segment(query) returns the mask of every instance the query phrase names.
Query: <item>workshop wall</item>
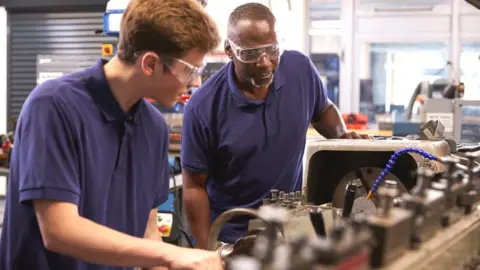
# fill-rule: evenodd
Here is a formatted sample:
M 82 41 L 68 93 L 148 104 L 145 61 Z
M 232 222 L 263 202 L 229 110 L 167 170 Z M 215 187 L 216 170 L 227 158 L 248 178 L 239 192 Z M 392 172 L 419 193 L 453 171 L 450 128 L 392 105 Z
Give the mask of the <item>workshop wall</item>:
M 102 54 L 102 44 L 111 44 L 116 43 L 116 38 L 103 35 L 101 31 L 103 27 L 103 11 L 85 11 L 81 12 L 43 12 L 39 13 L 23 12 L 15 12 L 9 13 L 9 41 L 11 45 L 9 52 L 9 84 L 8 117 L 18 117 L 24 101 L 36 85 L 48 79 L 84 69 L 93 65 Z M 113 53 L 113 45 L 110 53 Z
M 6 11 L 4 7 L 0 7 L 0 134 L 6 133 L 7 129 L 7 67 L 7 15 Z M 5 195 L 6 193 L 6 177 L 0 177 L 0 196 Z
M 98 7 L 102 8 L 105 7 L 108 0 L 80 0 L 82 1 L 74 0 L 15 0 L 0 0 L 0 6 L 8 7 L 7 8 L 8 11 L 36 11 L 40 12 L 44 10 L 73 10 L 71 9 L 79 10 L 83 9 L 90 10 L 94 7 Z
M 308 6 L 307 4 L 308 0 L 232 0 L 228 1 L 222 0 L 208 0 L 207 12 L 214 18 L 218 25 L 223 40 L 226 38 L 228 18 L 230 14 L 236 7 L 245 3 L 254 2 L 260 3 L 270 7 L 277 18 L 279 30 L 284 48 L 289 49 L 297 50 L 307 54 L 309 50 L 308 45 L 308 39 L 306 14 Z M 223 41 L 218 48 L 218 51 L 223 51 Z
M 6 133 L 7 129 L 7 70 L 7 15 L 6 11 L 4 7 L 0 7 L 0 134 Z

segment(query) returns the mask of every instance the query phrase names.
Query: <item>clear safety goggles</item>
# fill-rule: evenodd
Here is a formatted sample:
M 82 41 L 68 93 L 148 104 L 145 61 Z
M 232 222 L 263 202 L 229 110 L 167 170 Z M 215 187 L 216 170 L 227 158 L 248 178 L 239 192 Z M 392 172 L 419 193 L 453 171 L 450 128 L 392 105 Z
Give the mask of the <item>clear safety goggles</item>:
M 201 66 L 196 66 L 185 61 L 177 58 L 172 57 L 170 62 L 165 64 L 170 70 L 175 77 L 182 83 L 186 85 L 189 85 L 196 80 L 201 76 L 205 68 L 206 64 L 205 59 Z
M 193 82 L 200 79 L 199 78 L 203 73 L 206 63 L 204 59 L 201 66 L 196 66 L 183 60 L 173 57 L 165 57 L 163 58 L 169 61 L 163 61 L 164 64 L 177 79 L 182 83 L 188 86 Z M 145 52 L 146 51 L 136 52 L 136 57 Z M 159 57 L 159 54 L 156 55 Z
M 238 60 L 245 63 L 255 63 L 259 61 L 265 55 L 269 60 L 273 60 L 278 59 L 281 53 L 280 47 L 278 43 L 273 43 L 255 47 L 241 47 L 229 39 L 228 41 L 231 47 L 233 52 Z

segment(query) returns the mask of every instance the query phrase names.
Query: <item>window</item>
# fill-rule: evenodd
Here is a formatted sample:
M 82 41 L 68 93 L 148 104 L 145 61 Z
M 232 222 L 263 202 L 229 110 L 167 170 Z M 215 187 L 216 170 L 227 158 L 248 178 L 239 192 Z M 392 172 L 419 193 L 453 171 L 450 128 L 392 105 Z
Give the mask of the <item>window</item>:
M 360 112 L 368 115 L 369 123 L 375 123 L 375 114 L 381 114 L 390 113 L 394 111 L 403 112 L 408 105 L 412 94 L 419 82 L 426 81 L 434 82 L 433 81 L 448 75 L 445 68 L 448 54 L 446 45 L 442 43 L 437 44 L 435 43 L 430 44 L 364 44 L 360 58 L 361 65 L 360 68 Z
M 450 9 L 450 0 L 390 0 L 357 0 L 357 8 L 361 11 L 380 11 L 403 12 L 419 12 L 444 11 Z
M 465 85 L 465 99 L 480 100 L 480 41 L 475 43 L 464 44 L 462 50 L 460 63 L 461 69 L 461 80 Z
M 329 98 L 335 105 L 339 106 L 339 84 L 340 62 L 338 54 L 311 54 L 311 59 L 315 66 L 319 72 L 322 81 L 324 85 L 327 89 L 327 93 Z
M 313 22 L 317 21 L 321 21 L 340 20 L 340 15 L 341 5 L 340 0 L 310 0 L 309 6 L 310 14 L 310 21 Z
M 341 0 L 309 0 L 309 18 L 310 52 L 310 56 L 313 62 L 320 74 L 322 81 L 326 87 L 328 92 L 328 96 L 333 103 L 339 106 L 339 95 L 340 61 L 339 55 L 341 50 L 341 23 L 340 19 L 341 11 Z

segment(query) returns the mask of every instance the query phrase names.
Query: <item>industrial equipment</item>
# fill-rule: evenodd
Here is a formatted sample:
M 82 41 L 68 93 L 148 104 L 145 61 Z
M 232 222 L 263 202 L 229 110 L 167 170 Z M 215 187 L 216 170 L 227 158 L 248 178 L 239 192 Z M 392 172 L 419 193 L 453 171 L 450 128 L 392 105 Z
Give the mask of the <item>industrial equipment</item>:
M 435 141 L 419 140 L 411 140 L 393 137 L 394 138 L 382 138 L 370 140 L 313 140 L 308 143 L 304 160 L 304 191 L 308 202 L 317 205 L 333 202 L 334 207 L 343 208 L 343 195 L 345 188 L 349 182 L 354 181 L 358 191 L 358 196 L 365 196 L 374 185 L 376 180 L 380 177 L 397 181 L 399 191 L 403 193 L 413 188 L 416 183 L 415 178 L 415 172 L 422 167 L 426 167 L 438 173 L 445 171 L 445 166 L 437 161 L 431 160 L 416 152 L 403 152 L 392 157 L 397 150 L 413 147 L 438 156 L 447 156 L 451 151 L 448 142 L 444 140 Z M 374 196 L 373 201 L 377 203 L 378 199 Z
M 480 166 L 477 161 L 480 157 L 480 152 L 466 152 L 463 157 L 467 161 L 462 163 L 458 156 L 450 154 L 444 142 L 408 141 L 406 147 L 403 141 L 369 141 L 370 145 L 363 157 L 382 156 L 382 152 L 393 152 L 382 165 L 388 169 L 379 173 L 366 184 L 349 176 L 351 160 L 344 158 L 352 153 L 341 153 L 343 162 L 335 161 L 343 174 L 329 173 L 325 175 L 316 172 L 316 167 L 326 161 L 314 155 L 334 157 L 334 152 L 345 152 L 349 147 L 336 141 L 338 148 L 325 146 L 318 142 L 314 143 L 306 150 L 309 158 L 305 195 L 273 190 L 271 197 L 264 200 L 264 205 L 259 210 L 247 209 L 233 209 L 222 214 L 214 223 L 208 239 L 209 249 L 217 249 L 216 238 L 221 224 L 238 214 L 247 214 L 256 217 L 249 225 L 255 224 L 256 237 L 248 236 L 248 248 L 243 238 L 233 245 L 220 246 L 228 270 L 251 269 L 396 269 L 477 269 L 480 265 Z M 324 203 L 322 188 L 313 183 L 325 183 L 332 181 L 338 186 L 342 182 L 340 174 L 351 179 L 341 187 L 342 204 Z M 412 184 L 404 180 L 410 170 L 414 172 Z M 358 184 L 368 186 L 368 192 L 358 190 Z M 243 253 L 238 252 L 238 245 L 243 245 Z M 401 170 L 394 170 L 401 163 Z M 359 166 L 364 162 L 353 162 Z M 393 173 L 387 174 L 389 168 Z M 327 188 L 331 193 L 333 188 Z
M 439 79 L 433 82 L 424 81 L 419 83 L 413 93 L 404 115 L 402 114 L 394 114 L 392 121 L 392 127 L 393 135 L 398 136 L 403 136 L 418 132 L 419 126 L 426 122 L 433 120 L 441 121 L 445 128 L 444 133 L 445 138 L 453 139 L 458 142 L 463 143 L 471 143 L 480 141 L 480 136 L 478 132 L 480 129 L 480 100 L 463 100 L 465 89 L 464 83 L 457 84 L 452 77 L 445 79 Z M 448 62 L 444 70 L 451 69 L 452 63 Z

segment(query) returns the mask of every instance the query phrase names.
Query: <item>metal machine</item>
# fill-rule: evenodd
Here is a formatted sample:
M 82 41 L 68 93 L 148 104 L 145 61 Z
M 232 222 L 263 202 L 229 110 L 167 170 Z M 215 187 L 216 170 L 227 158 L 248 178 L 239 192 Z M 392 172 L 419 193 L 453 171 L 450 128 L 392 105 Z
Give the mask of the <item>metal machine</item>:
M 233 209 L 224 213 L 213 223 L 208 242 L 209 249 L 219 251 L 227 263 L 227 269 L 371 269 L 476 269 L 480 262 L 480 227 L 480 167 L 477 162 L 480 152 L 466 153 L 462 159 L 456 155 L 451 155 L 447 141 L 383 140 L 360 141 L 338 140 L 314 140 L 309 142 L 306 152 L 305 186 L 303 192 L 293 193 L 273 190 L 271 198 L 266 198 L 260 210 L 244 209 Z M 255 217 L 249 224 L 249 234 L 234 245 L 218 245 L 216 241 L 221 225 L 233 217 L 242 213 Z
M 424 107 L 425 111 L 423 119 L 426 121 L 431 120 L 441 120 L 445 126 L 445 136 L 453 139 L 458 142 L 465 143 L 469 143 L 480 142 L 480 100 L 447 99 L 429 99 L 424 101 Z
M 416 132 L 421 124 L 433 120 L 441 121 L 445 128 L 444 132 L 445 137 L 461 143 L 476 143 L 480 141 L 480 136 L 478 132 L 480 129 L 480 100 L 464 100 L 464 83 L 456 84 L 453 78 L 449 79 L 439 79 L 433 82 L 420 82 L 412 94 L 411 99 L 405 111 L 405 115 L 401 114 L 396 115 L 392 125 L 393 134 L 397 136 L 405 136 L 408 134 Z M 451 68 L 452 63 L 448 62 L 445 68 Z
M 365 196 L 374 185 L 375 180 L 382 174 L 384 178 L 398 181 L 401 193 L 410 190 L 416 184 L 415 173 L 419 168 L 426 167 L 438 173 L 442 172 L 446 169 L 441 163 L 430 160 L 415 152 L 406 153 L 395 157 L 395 166 L 388 167 L 384 172 L 385 165 L 389 164 L 390 157 L 398 150 L 408 147 L 414 147 L 438 156 L 447 156 L 450 152 L 449 144 L 445 141 L 410 140 L 391 138 L 355 141 L 347 140 L 322 140 L 310 141 L 307 147 L 305 155 L 305 168 L 304 172 L 305 186 L 303 191 L 307 197 L 307 201 L 316 205 L 332 202 L 335 207 L 343 208 L 343 192 L 349 182 L 355 181 L 359 196 Z

